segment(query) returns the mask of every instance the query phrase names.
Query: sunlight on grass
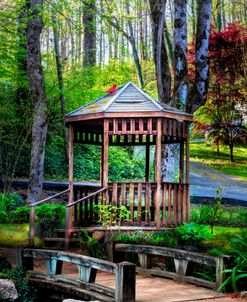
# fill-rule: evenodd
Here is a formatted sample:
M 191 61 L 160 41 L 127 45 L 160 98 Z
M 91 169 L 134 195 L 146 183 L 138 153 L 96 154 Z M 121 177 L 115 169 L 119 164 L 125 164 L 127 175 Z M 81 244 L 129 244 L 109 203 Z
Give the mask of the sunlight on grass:
M 9 247 L 11 247 L 28 246 L 29 240 L 28 235 L 29 229 L 29 225 L 27 224 L 0 224 L 0 246 Z M 41 242 L 42 243 L 40 239 L 36 237 L 35 240 L 35 246 L 37 247 L 41 246 Z
M 229 149 L 225 146 L 221 146 L 219 155 L 217 153 L 216 148 L 205 144 L 206 143 L 196 143 L 194 142 L 190 144 L 190 153 L 192 161 L 204 164 L 219 171 L 238 178 L 238 179 L 247 180 L 247 146 L 237 147 L 234 148 L 234 157 L 235 161 L 230 163 L 229 154 Z

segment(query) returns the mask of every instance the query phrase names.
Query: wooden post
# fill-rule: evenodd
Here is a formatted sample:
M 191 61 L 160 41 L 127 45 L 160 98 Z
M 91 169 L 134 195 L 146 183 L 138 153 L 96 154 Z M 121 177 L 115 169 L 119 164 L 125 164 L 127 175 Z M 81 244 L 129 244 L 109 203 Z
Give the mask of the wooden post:
M 102 170 L 101 179 L 101 187 L 108 187 L 108 169 L 109 165 L 108 161 L 109 155 L 109 122 L 106 118 L 104 121 L 104 132 L 103 136 L 102 153 L 101 172 Z M 107 190 L 103 192 L 102 196 L 103 200 L 103 204 L 107 204 L 109 202 L 105 199 L 107 199 L 108 194 Z
M 124 262 L 117 264 L 116 279 L 115 302 L 135 302 L 135 285 L 136 281 L 135 270 L 135 265 L 131 263 L 127 262 Z
M 150 181 L 150 148 L 149 139 L 149 135 L 147 135 L 146 150 L 146 161 L 145 176 L 145 181 L 148 182 Z
M 179 176 L 179 183 L 183 183 L 184 181 L 184 143 L 183 138 L 180 143 L 180 161 Z
M 74 129 L 73 125 L 70 124 L 69 127 L 69 200 L 68 202 L 69 204 L 73 202 L 73 173 L 74 153 Z M 69 248 L 69 244 L 70 236 L 72 225 L 72 207 L 67 207 L 66 210 L 66 230 L 65 247 L 68 248 Z
M 216 264 L 216 290 L 218 291 L 222 291 L 222 289 L 219 289 L 220 285 L 223 283 L 224 279 L 224 257 L 217 257 Z
M 26 270 L 33 270 L 33 257 L 24 257 L 24 249 L 22 248 L 17 248 L 16 251 L 16 267 L 18 268 L 22 268 Z
M 32 248 L 34 245 L 35 229 L 35 207 L 31 205 L 30 210 L 30 221 L 29 238 L 29 244 Z
M 190 220 L 190 196 L 189 192 L 190 174 L 189 176 L 190 170 L 190 152 L 189 135 L 189 125 L 190 124 L 186 123 L 186 128 L 187 126 L 186 133 L 187 134 L 186 141 L 186 184 L 188 184 L 188 186 L 186 192 L 186 198 L 187 208 L 186 206 L 187 214 L 187 222 L 191 221 Z
M 156 146 L 156 151 L 155 170 L 156 192 L 155 193 L 155 223 L 158 230 L 160 227 L 160 208 L 161 188 L 161 139 L 162 135 L 161 126 L 161 118 L 158 118 L 157 123 L 157 127 Z

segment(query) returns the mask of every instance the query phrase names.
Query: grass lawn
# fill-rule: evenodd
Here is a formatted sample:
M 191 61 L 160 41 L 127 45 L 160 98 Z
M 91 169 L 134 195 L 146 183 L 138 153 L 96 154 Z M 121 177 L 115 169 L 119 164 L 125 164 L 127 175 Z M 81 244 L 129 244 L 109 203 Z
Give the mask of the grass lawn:
M 226 146 L 220 146 L 220 154 L 217 154 L 216 148 L 205 144 L 200 142 L 192 142 L 190 145 L 190 155 L 192 161 L 201 163 L 209 166 L 226 174 L 238 177 L 240 179 L 247 181 L 247 146 L 235 147 L 234 150 L 234 162 L 230 162 L 229 153 L 229 148 Z
M 5 247 L 13 247 L 28 246 L 29 240 L 28 236 L 29 228 L 29 224 L 0 224 L 0 246 Z M 41 246 L 41 241 L 39 238 L 35 238 L 35 246 L 37 247 Z

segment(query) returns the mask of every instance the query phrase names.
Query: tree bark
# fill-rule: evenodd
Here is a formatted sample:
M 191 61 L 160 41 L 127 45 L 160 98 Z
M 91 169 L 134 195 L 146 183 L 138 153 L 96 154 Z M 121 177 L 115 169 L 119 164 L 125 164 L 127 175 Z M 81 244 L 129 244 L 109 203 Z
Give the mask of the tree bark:
M 174 16 L 175 14 L 174 23 L 174 93 L 171 103 L 172 107 L 184 109 L 186 102 L 187 104 L 188 92 L 188 82 L 187 59 L 187 0 L 174 0 Z
M 61 110 L 61 118 L 63 130 L 64 151 L 65 159 L 68 160 L 68 137 L 65 125 L 65 121 L 64 119 L 66 111 L 65 106 L 64 86 L 63 81 L 63 69 L 61 61 L 61 57 L 59 45 L 59 40 L 60 40 L 58 28 L 57 18 L 55 10 L 56 3 L 53 4 L 52 15 L 53 29 L 54 45 L 56 61 L 56 65 L 58 81 L 59 91 L 59 95 Z
M 83 23 L 84 29 L 83 50 L 83 66 L 84 68 L 88 67 L 93 66 L 96 64 L 96 19 L 95 21 L 96 15 L 96 0 L 86 0 L 85 3 L 83 11 Z
M 209 74 L 209 62 L 208 51 L 210 28 L 210 22 L 212 7 L 212 0 L 201 0 L 198 6 L 198 13 L 197 26 L 195 54 L 195 72 L 196 72 L 194 84 L 190 92 L 190 96 L 187 103 L 186 107 L 186 111 L 190 113 L 194 112 L 201 106 L 205 104 L 208 90 Z
M 41 60 L 40 37 L 44 25 L 42 17 L 43 0 L 31 0 L 29 3 L 29 17 L 27 25 L 27 64 L 31 98 L 34 109 L 32 133 L 32 142 L 31 159 L 29 181 L 29 192 L 28 196 L 29 202 L 33 203 L 38 200 L 42 191 L 43 174 L 45 151 L 45 147 L 47 132 L 47 126 L 48 122 L 47 115 L 47 104 Z
M 150 8 L 151 12 L 152 28 L 153 52 L 156 69 L 156 73 L 158 90 L 158 97 L 161 102 L 166 103 L 170 103 L 171 91 L 171 75 L 169 66 L 169 62 L 167 52 L 164 41 L 164 34 L 163 36 L 164 28 L 164 20 L 165 16 L 166 0 L 149 0 Z

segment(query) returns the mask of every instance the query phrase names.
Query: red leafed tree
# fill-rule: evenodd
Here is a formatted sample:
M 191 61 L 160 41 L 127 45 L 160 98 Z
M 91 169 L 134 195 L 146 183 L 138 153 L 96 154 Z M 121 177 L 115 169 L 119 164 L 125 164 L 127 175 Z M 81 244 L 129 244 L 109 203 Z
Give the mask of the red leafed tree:
M 212 32 L 210 36 L 209 45 L 210 67 L 210 84 L 208 98 L 205 105 L 199 109 L 196 114 L 197 120 L 194 129 L 206 132 L 209 138 L 219 148 L 219 144 L 225 144 L 229 146 L 230 156 L 230 160 L 233 161 L 233 149 L 235 144 L 240 143 L 247 135 L 246 123 L 247 115 L 246 84 L 245 86 L 247 76 L 246 71 L 247 64 L 246 59 L 247 33 L 245 28 L 241 27 L 239 23 L 230 24 L 221 32 Z M 191 68 L 193 68 L 193 62 L 191 62 Z M 194 53 L 192 48 L 191 53 Z

